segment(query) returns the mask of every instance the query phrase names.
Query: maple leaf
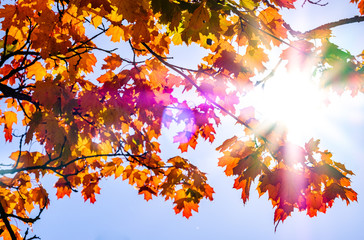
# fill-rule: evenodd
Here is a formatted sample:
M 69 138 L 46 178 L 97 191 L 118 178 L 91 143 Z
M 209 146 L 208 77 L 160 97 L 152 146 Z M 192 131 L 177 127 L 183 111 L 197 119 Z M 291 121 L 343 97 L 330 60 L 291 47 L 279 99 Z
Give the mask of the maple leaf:
M 27 68 L 27 74 L 28 78 L 32 78 L 32 76 L 35 76 L 36 81 L 41 81 L 47 73 L 45 68 L 44 68 L 40 62 L 36 62 L 36 63 L 32 65 Z
M 352 175 L 356 175 L 350 170 L 346 169 L 345 165 L 341 163 L 337 162 L 334 162 L 334 165 L 341 170 L 346 173 Z
M 360 11 L 360 14 L 363 15 L 364 15 L 364 0 L 352 0 L 349 2 L 354 3 L 358 3 L 358 7 Z
M 304 163 L 306 159 L 305 158 L 305 157 L 307 154 L 305 150 L 301 147 L 290 143 L 283 146 L 280 146 L 277 151 L 276 158 L 279 161 L 284 160 L 287 165 L 291 165 L 292 166 L 295 164 L 300 163 Z
M 213 199 L 212 194 L 215 193 L 215 192 L 211 186 L 207 184 L 204 185 L 204 190 L 207 198 L 212 201 Z
M 259 17 L 264 24 L 268 31 L 273 32 L 274 35 L 279 38 L 286 38 L 287 36 L 287 30 L 283 26 L 284 21 L 283 20 L 277 9 L 272 8 L 268 8 L 260 12 Z M 273 43 L 276 44 L 281 44 L 275 39 L 273 39 Z M 279 1 L 281 0 L 276 0 Z
M 310 193 L 306 198 L 307 210 L 307 214 L 311 217 L 317 216 L 317 212 L 318 210 L 321 212 L 326 212 L 326 205 L 324 204 L 322 195 L 317 193 Z
M 243 122 L 248 124 L 251 120 L 255 118 L 255 111 L 254 107 L 250 106 L 245 108 L 240 111 L 239 120 L 243 121 Z
M 100 194 L 100 190 L 101 190 L 97 183 L 89 183 L 88 185 L 84 186 L 83 190 L 81 191 L 85 201 L 90 200 L 90 203 L 94 203 L 96 201 L 95 194 L 95 193 Z
M 122 64 L 122 60 L 120 56 L 114 53 L 113 52 L 111 56 L 107 56 L 104 60 L 106 63 L 100 68 L 103 69 L 107 69 L 114 70 Z
M 156 191 L 147 186 L 141 186 L 143 187 L 139 188 L 139 194 L 144 194 L 144 198 L 147 202 L 148 201 L 152 199 L 152 195 L 156 195 Z
M 310 59 L 311 51 L 314 45 L 310 42 L 308 41 L 300 40 L 292 43 L 291 47 L 290 47 L 286 49 L 282 52 L 281 57 L 283 59 L 288 59 L 290 60 L 287 65 L 287 69 L 289 70 L 297 68 L 302 69 Z M 299 49 L 299 53 L 298 51 L 293 49 Z
M 180 152 L 187 152 L 187 150 L 190 145 L 194 150 L 197 144 L 196 135 L 196 134 L 193 133 L 188 131 L 182 131 L 184 132 L 179 132 L 177 136 L 174 136 L 173 141 L 174 143 L 178 142 L 180 143 L 178 148 L 182 151 Z
M 51 79 L 46 79 L 46 81 L 40 81 L 36 82 L 35 86 L 35 90 L 33 94 L 32 99 L 39 102 L 41 104 L 46 107 L 51 108 L 56 104 L 61 94 L 61 87 L 57 86 Z
M 17 114 L 11 111 L 7 111 L 3 113 L 3 115 L 0 120 L 0 124 L 3 123 L 5 123 L 4 128 L 5 137 L 6 141 L 7 141 L 11 142 L 13 138 L 12 133 L 12 127 L 15 122 L 16 125 L 17 121 Z
M 149 42 L 151 40 L 150 35 L 149 29 L 147 24 L 143 21 L 137 21 L 135 25 L 133 25 L 132 31 L 132 35 L 134 39 L 137 39 L 137 41 Z
M 264 51 L 264 49 L 260 48 L 249 47 L 246 51 L 246 53 L 244 56 L 245 64 L 246 62 L 245 66 L 251 68 L 252 70 L 256 69 L 260 72 L 265 70 L 266 68 L 264 65 L 264 63 L 268 61 L 268 56 Z
M 239 75 L 239 72 L 244 72 L 246 71 L 241 62 L 237 59 L 237 54 L 234 52 L 223 49 L 217 56 L 218 56 L 216 60 L 214 62 L 214 67 L 221 68 L 225 69 L 237 76 Z
M 294 6 L 294 2 L 298 1 L 296 0 L 272 0 L 272 2 L 273 2 L 280 7 L 291 8 L 295 8 Z
M 326 187 L 322 196 L 323 196 L 323 200 L 324 202 L 329 204 L 330 208 L 332 206 L 333 200 L 339 196 L 343 199 L 341 200 L 345 200 L 348 205 L 350 202 L 351 201 L 357 201 L 357 193 L 351 189 L 349 188 L 343 187 L 336 183 L 333 183 Z
M 316 167 L 313 167 L 312 170 L 313 171 L 321 175 L 325 175 L 329 177 L 334 179 L 339 180 L 343 178 L 347 178 L 346 176 L 341 173 L 341 172 L 334 167 L 329 165 L 325 163 L 321 165 Z
M 125 36 L 125 32 L 122 27 L 118 26 L 111 25 L 107 32 L 106 33 L 107 36 L 111 36 L 111 41 L 114 42 L 119 42 L 121 38 Z
M 190 27 L 194 30 L 199 30 L 209 21 L 210 17 L 209 11 L 208 10 L 205 5 L 205 2 L 202 2 L 199 7 L 194 11 L 192 16 L 190 20 L 189 27 Z
M 320 142 L 320 140 L 319 139 L 315 140 L 314 141 L 312 137 L 308 143 L 305 143 L 305 149 L 308 153 L 317 152 L 318 148 L 319 150 L 318 146 Z
M 357 200 L 357 193 L 350 188 L 351 181 L 348 176 L 355 174 L 341 163 L 333 161 L 332 152 L 319 150 L 319 140 L 311 140 L 302 147 L 288 142 L 286 133 L 276 127 L 262 126 L 252 107 L 242 109 L 237 117 L 235 112 L 244 102 L 244 97 L 257 87 L 254 82 L 258 74 L 270 66 L 272 44 L 282 51 L 281 57 L 289 68 L 300 68 L 309 63 L 322 72 L 322 86 L 331 88 L 340 94 L 347 90 L 354 96 L 363 91 L 363 54 L 356 56 L 330 41 L 332 27 L 363 21 L 362 17 L 354 17 L 323 25 L 303 33 L 296 32 L 287 24 L 281 14 L 282 8 L 293 9 L 296 0 L 188 1 L 150 0 L 89 0 L 37 1 L 15 1 L 2 5 L 0 9 L 1 26 L 0 97 L 3 101 L 0 111 L 0 123 L 3 127 L 5 142 L 20 137 L 19 149 L 10 155 L 14 166 L 0 167 L 0 196 L 1 205 L 8 214 L 0 224 L 3 239 L 24 239 L 19 233 L 24 231 L 5 222 L 36 216 L 33 221 L 41 218 L 33 213 L 38 209 L 42 212 L 49 204 L 47 191 L 40 184 L 41 177 L 51 174 L 61 176 L 55 184 L 57 198 L 62 198 L 81 187 L 84 200 L 94 203 L 100 191 L 99 180 L 112 176 L 129 181 L 147 201 L 160 194 L 167 200 L 173 200 L 175 212 L 189 218 L 204 198 L 213 200 L 214 189 L 208 184 L 207 175 L 185 158 L 178 156 L 165 160 L 161 154 L 162 126 L 170 127 L 172 122 L 186 126 L 173 139 L 182 153 L 194 150 L 201 138 L 214 144 L 221 118 L 230 116 L 243 125 L 241 132 L 223 142 L 216 150 L 222 152 L 218 164 L 228 176 L 234 175 L 234 188 L 240 190 L 243 203 L 248 201 L 252 182 L 259 177 L 257 189 L 260 196 L 266 193 L 275 209 L 274 223 L 283 222 L 296 208 L 312 217 L 332 206 L 338 196 L 348 204 Z M 205 49 L 206 55 L 194 70 L 171 62 L 171 43 Z M 112 42 L 119 42 L 124 47 L 117 52 L 100 39 L 106 36 Z M 13 128 L 20 120 L 24 134 L 13 134 Z M 364 14 L 364 0 L 351 0 Z M 29 152 L 26 144 L 36 144 L 40 152 Z M 103 63 L 96 51 L 106 54 Z
M 63 198 L 66 194 L 69 198 L 72 191 L 72 190 L 69 185 L 68 182 L 65 181 L 65 179 L 61 178 L 53 185 L 57 188 L 57 192 L 56 195 L 58 199 L 61 198 Z
M 222 152 L 224 151 L 237 141 L 237 136 L 233 136 L 233 137 L 224 141 L 220 146 L 216 148 L 216 150 Z
M 191 216 L 192 216 L 191 210 L 195 210 L 193 211 L 198 212 L 198 206 L 199 208 L 198 204 L 197 204 L 193 202 L 186 202 L 185 200 L 184 205 L 183 212 L 183 216 L 187 218 L 187 219 Z

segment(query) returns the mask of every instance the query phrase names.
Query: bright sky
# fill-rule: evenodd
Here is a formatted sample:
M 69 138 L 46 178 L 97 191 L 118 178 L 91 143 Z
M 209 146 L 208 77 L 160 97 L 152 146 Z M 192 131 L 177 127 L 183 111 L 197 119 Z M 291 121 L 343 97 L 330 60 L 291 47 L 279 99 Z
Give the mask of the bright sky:
M 266 195 L 259 198 L 253 186 L 250 201 L 244 206 L 240 196 L 241 192 L 233 189 L 233 178 L 226 177 L 222 168 L 216 167 L 219 155 L 213 150 L 225 139 L 231 137 L 242 129 L 234 128 L 234 121 L 226 119 L 217 131 L 218 138 L 213 145 L 201 142 L 197 146 L 196 150 L 184 155 L 208 174 L 209 182 L 215 189 L 214 201 L 202 200 L 198 213 L 196 213 L 188 220 L 174 213 L 172 203 L 159 198 L 146 202 L 133 187 L 122 181 L 110 179 L 101 182 L 101 192 L 95 204 L 84 203 L 80 193 L 73 193 L 71 200 L 67 197 L 56 201 L 55 190 L 51 181 L 44 183 L 50 193 L 51 203 L 49 209 L 42 214 L 41 219 L 33 226 L 34 232 L 43 239 L 61 240 L 68 239 L 109 240 L 128 240 L 151 239 L 169 240 L 196 239 L 309 239 L 364 239 L 362 228 L 364 220 L 364 205 L 360 197 L 364 194 L 364 151 L 362 147 L 364 140 L 364 95 L 353 99 L 345 94 L 340 100 L 335 99 L 327 109 L 315 112 L 321 121 L 312 121 L 311 126 L 304 126 L 296 131 L 298 136 L 308 141 L 310 137 L 321 138 L 321 148 L 331 150 L 335 160 L 343 163 L 357 174 L 352 179 L 353 188 L 357 191 L 359 202 L 348 205 L 340 200 L 336 200 L 333 208 L 315 218 L 310 218 L 304 213 L 295 212 L 274 232 L 273 216 L 274 210 Z M 348 1 L 326 0 L 330 3 L 325 7 L 307 5 L 293 14 L 289 13 L 289 22 L 293 28 L 304 31 L 324 23 L 358 14 L 353 5 L 349 6 Z M 339 37 L 333 41 L 341 46 L 345 46 L 356 55 L 362 50 L 359 46 L 364 36 L 362 23 L 342 27 L 334 30 L 334 35 Z M 194 58 L 196 49 L 188 49 L 176 48 L 171 54 L 175 61 L 183 65 L 187 62 L 191 66 L 199 60 Z M 172 143 L 171 135 L 167 133 L 162 138 L 162 153 L 166 159 L 178 154 L 177 145 Z

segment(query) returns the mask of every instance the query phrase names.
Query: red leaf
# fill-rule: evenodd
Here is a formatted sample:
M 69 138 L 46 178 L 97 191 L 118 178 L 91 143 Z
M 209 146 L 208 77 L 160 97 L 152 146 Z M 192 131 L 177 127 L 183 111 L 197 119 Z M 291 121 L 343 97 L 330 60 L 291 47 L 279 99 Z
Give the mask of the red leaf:
M 296 0 L 272 0 L 272 2 L 273 2 L 280 7 L 291 8 L 291 9 L 295 8 L 293 4 L 294 4 L 294 2 L 298 1 Z
M 69 186 L 69 184 L 64 180 L 66 179 L 61 178 L 56 182 L 55 187 L 57 188 L 57 192 L 56 195 L 58 199 L 61 198 L 63 198 L 66 194 L 69 198 L 72 191 L 72 190 Z
M 95 193 L 100 194 L 100 190 L 101 190 L 97 183 L 91 183 L 86 186 L 85 188 L 85 185 L 82 191 L 82 194 L 84 198 L 85 201 L 89 199 L 91 203 L 94 203 L 96 201 L 95 194 Z

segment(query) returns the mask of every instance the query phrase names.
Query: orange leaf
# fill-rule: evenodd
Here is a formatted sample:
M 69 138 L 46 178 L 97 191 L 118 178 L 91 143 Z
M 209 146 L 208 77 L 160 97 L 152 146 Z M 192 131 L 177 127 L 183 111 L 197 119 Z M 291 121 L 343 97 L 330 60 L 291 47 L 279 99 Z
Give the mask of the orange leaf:
M 213 199 L 212 194 L 215 193 L 213 189 L 210 185 L 206 184 L 204 186 L 204 190 L 207 198 L 212 201 Z
M 202 29 L 205 24 L 209 21 L 210 17 L 209 12 L 205 5 L 205 3 L 201 3 L 199 7 L 194 11 L 192 16 L 190 20 L 189 27 L 193 29 L 194 30 L 198 30 Z
M 184 201 L 183 216 L 187 218 L 188 219 L 191 215 L 192 217 L 192 213 L 191 210 L 195 210 L 193 211 L 198 212 L 198 206 L 199 208 L 198 204 L 195 203 L 191 201 L 191 202 Z
M 139 194 L 144 194 L 144 198 L 147 202 L 148 201 L 151 199 L 152 199 L 152 195 L 157 195 L 157 192 L 149 187 L 147 186 L 142 186 L 139 190 Z
M 103 65 L 102 65 L 101 69 L 107 69 L 114 70 L 122 64 L 122 60 L 120 56 L 114 53 L 113 52 L 111 56 L 108 56 L 103 60 L 107 63 Z
M 57 192 L 56 195 L 58 199 L 61 198 L 62 198 L 66 195 L 68 195 L 69 198 L 72 191 L 72 190 L 69 186 L 65 179 L 61 178 L 56 182 L 55 187 L 57 188 Z
M 4 112 L 4 115 L 2 116 L 2 120 L 0 120 L 0 123 L 3 122 L 5 123 L 4 129 L 5 137 L 6 141 L 7 141 L 11 142 L 13 137 L 12 134 L 12 127 L 15 122 L 16 125 L 17 121 L 17 114 L 11 111 Z
M 40 62 L 36 62 L 36 63 L 32 65 L 27 68 L 27 76 L 30 80 L 34 75 L 36 81 L 40 81 L 45 77 L 47 73 L 45 68 L 44 68 Z
M 231 138 L 224 141 L 220 146 L 216 148 L 216 150 L 222 152 L 226 150 L 228 148 L 234 143 L 237 141 L 237 136 L 235 136 Z

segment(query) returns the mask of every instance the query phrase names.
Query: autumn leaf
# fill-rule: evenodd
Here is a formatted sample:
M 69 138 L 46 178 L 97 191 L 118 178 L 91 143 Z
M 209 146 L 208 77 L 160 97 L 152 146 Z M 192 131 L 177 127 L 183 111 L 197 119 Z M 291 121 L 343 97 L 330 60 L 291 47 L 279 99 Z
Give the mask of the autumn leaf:
M 103 69 L 107 69 L 114 70 L 122 64 L 122 60 L 120 56 L 114 53 L 110 56 L 108 56 L 103 60 L 107 63 L 100 68 Z
M 256 69 L 260 72 L 265 70 L 267 68 L 263 65 L 268 61 L 268 56 L 264 51 L 264 49 L 260 48 L 255 48 L 251 47 L 249 48 L 248 48 L 245 55 L 244 54 L 244 59 L 247 67 L 249 67 L 252 69 Z
M 292 69 L 297 68 L 302 69 L 310 59 L 312 49 L 314 45 L 310 42 L 308 41 L 301 40 L 293 42 L 292 42 L 291 46 L 283 51 L 281 55 L 281 58 L 286 60 L 290 60 L 287 65 L 287 69 Z
M 334 179 L 339 180 L 342 178 L 346 178 L 345 175 L 344 175 L 334 167 L 331 166 L 325 163 L 321 165 L 313 168 L 312 171 L 313 171 L 321 175 L 325 175 L 329 177 Z
M 72 191 L 71 188 L 70 188 L 68 183 L 62 178 L 61 178 L 56 182 L 55 187 L 57 188 L 57 192 L 56 195 L 58 199 L 61 198 L 63 198 L 66 194 L 69 198 Z
M 0 229 L 3 239 L 31 239 L 26 229 L 39 220 L 50 202 L 49 189 L 42 186 L 42 178 L 54 177 L 57 200 L 80 190 L 85 201 L 96 202 L 96 194 L 100 194 L 100 181 L 106 178 L 120 178 L 133 186 L 147 202 L 154 196 L 160 196 L 174 204 L 174 211 L 189 219 L 204 199 L 213 201 L 214 188 L 209 184 L 209 172 L 200 171 L 198 159 L 187 159 L 188 154 L 195 149 L 202 158 L 208 156 L 197 147 L 203 140 L 214 145 L 227 130 L 220 124 L 229 118 L 238 123 L 234 128 L 234 136 L 224 141 L 216 149 L 220 154 L 217 165 L 223 169 L 226 176 L 234 176 L 233 188 L 240 191 L 243 205 L 249 200 L 252 185 L 259 178 L 256 189 L 260 197 L 266 193 L 274 209 L 274 224 L 282 223 L 294 210 L 305 211 L 310 218 L 332 207 L 337 197 L 348 203 L 357 201 L 357 193 L 351 188 L 350 163 L 343 164 L 335 160 L 332 153 L 319 147 L 320 140 L 311 139 L 303 146 L 288 142 L 286 131 L 261 121 L 264 117 L 244 100 L 259 86 L 261 75 L 274 76 L 271 64 L 277 56 L 275 50 L 281 51 L 280 57 L 289 70 L 310 66 L 317 74 L 321 86 L 342 94 L 348 90 L 353 96 L 363 92 L 363 54 L 355 55 L 331 41 L 333 27 L 364 21 L 362 17 L 355 16 L 322 25 L 301 34 L 286 22 L 282 9 L 293 11 L 297 0 L 192 1 L 146 0 L 80 0 L 36 1 L 9 1 L 0 6 L 0 52 L 0 124 L 3 128 L 5 144 L 14 143 L 16 148 L 6 162 L 0 164 Z M 171 148 L 166 153 L 162 142 L 168 131 L 174 131 L 178 124 Z M 194 66 L 187 66 L 196 56 L 186 55 L 191 47 L 193 52 L 204 54 Z M 363 15 L 364 0 L 351 0 Z M 165 156 L 174 151 L 181 151 L 180 155 L 169 158 Z M 181 46 L 181 53 L 176 51 L 172 44 Z M 180 60 L 186 56 L 184 65 Z
M 32 78 L 34 76 L 36 80 L 37 81 L 41 81 L 47 73 L 45 68 L 44 68 L 40 62 L 36 62 L 36 63 L 32 65 L 27 68 L 27 74 L 28 78 Z
M 325 189 L 323 195 L 323 201 L 329 204 L 330 208 L 331 207 L 334 199 L 338 197 L 340 197 L 343 201 L 344 199 L 348 205 L 350 202 L 351 201 L 357 201 L 357 193 L 354 191 L 352 189 L 343 187 L 338 184 L 334 183 L 333 183 L 326 188 Z
M 287 36 L 287 32 L 286 28 L 283 27 L 283 20 L 277 9 L 272 8 L 268 8 L 260 12 L 259 17 L 264 24 L 268 31 L 272 32 L 276 37 L 281 38 L 286 38 Z M 289 6 L 289 1 L 291 2 L 295 0 L 283 0 L 287 5 L 284 6 Z M 279 44 L 279 40 L 278 42 L 277 39 L 272 39 L 274 44 Z M 283 4 L 280 0 L 275 1 L 279 3 L 279 4 Z
M 245 123 L 248 124 L 249 122 L 250 121 L 255 118 L 255 111 L 254 107 L 250 106 L 245 108 L 240 111 L 239 120 L 240 120 Z
M 210 17 L 210 15 L 208 10 L 206 7 L 204 2 L 202 3 L 201 3 L 199 7 L 194 11 L 192 16 L 190 20 L 189 27 L 190 27 L 194 30 L 199 30 L 209 21 Z
M 91 183 L 89 184 L 83 188 L 82 193 L 83 196 L 85 201 L 90 200 L 90 203 L 94 203 L 96 201 L 95 194 L 100 194 L 100 190 L 101 190 L 97 183 Z
M 280 7 L 291 8 L 295 8 L 294 5 L 294 3 L 298 0 L 272 0 L 272 2 L 273 2 Z
M 152 195 L 156 195 L 156 191 L 147 186 L 144 186 L 139 189 L 139 194 L 144 194 L 144 198 L 147 202 L 148 201 L 152 199 Z
M 364 15 L 364 0 L 352 0 L 349 2 L 354 3 L 358 3 L 358 7 L 360 11 L 360 14 L 363 15 Z
M 224 141 L 220 146 L 216 148 L 216 150 L 222 152 L 226 150 L 228 148 L 234 143 L 237 141 L 237 136 L 235 136 L 231 138 Z
M 9 111 L 7 111 L 3 113 L 3 115 L 0 120 L 0 124 L 3 123 L 5 123 L 4 127 L 5 139 L 7 141 L 11 142 L 13 138 L 12 131 L 14 122 L 16 125 L 17 121 L 17 114 L 13 112 Z
M 257 2 L 253 0 L 240 0 L 240 5 L 245 8 L 249 10 L 253 10 L 257 7 L 259 6 L 258 2 Z
M 350 170 L 346 169 L 345 165 L 341 163 L 337 162 L 334 162 L 334 165 L 341 170 L 346 173 L 350 175 L 356 175 Z

